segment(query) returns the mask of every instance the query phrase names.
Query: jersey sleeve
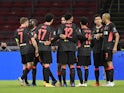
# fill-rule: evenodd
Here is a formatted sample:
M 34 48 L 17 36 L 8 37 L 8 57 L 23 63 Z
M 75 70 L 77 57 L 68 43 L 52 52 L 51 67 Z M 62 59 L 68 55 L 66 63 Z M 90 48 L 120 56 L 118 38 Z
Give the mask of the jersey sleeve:
M 113 33 L 117 33 L 118 32 L 115 25 L 113 24 L 110 25 L 110 29 Z
M 60 34 L 62 34 L 62 25 L 60 25 L 54 33 L 54 38 L 51 42 L 51 43 L 55 43 L 59 38 L 60 40 Z
M 38 30 L 40 29 L 41 25 L 39 25 L 35 30 L 35 34 L 39 35 L 38 34 Z
M 78 40 L 86 41 L 87 39 L 85 36 L 85 34 L 83 30 L 79 29 L 77 33 Z

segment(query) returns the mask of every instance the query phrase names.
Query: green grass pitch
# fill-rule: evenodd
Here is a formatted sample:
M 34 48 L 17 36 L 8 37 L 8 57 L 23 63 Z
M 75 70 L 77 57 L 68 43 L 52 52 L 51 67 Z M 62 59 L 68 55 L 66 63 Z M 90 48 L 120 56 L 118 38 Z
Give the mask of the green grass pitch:
M 0 93 L 124 93 L 124 81 L 115 81 L 115 84 L 117 84 L 113 87 L 101 87 L 103 86 L 98 87 L 94 87 L 91 85 L 93 85 L 95 81 L 88 81 L 88 86 L 86 87 L 72 87 L 68 86 L 68 87 L 65 88 L 61 87 L 47 88 L 43 87 L 43 82 L 41 81 L 37 81 L 37 85 L 36 87 L 28 86 L 24 87 L 26 86 L 20 86 L 18 81 L 0 81 Z M 100 81 L 101 84 L 105 83 L 104 81 Z M 80 81 L 76 81 L 77 84 Z M 69 83 L 67 84 L 69 85 Z

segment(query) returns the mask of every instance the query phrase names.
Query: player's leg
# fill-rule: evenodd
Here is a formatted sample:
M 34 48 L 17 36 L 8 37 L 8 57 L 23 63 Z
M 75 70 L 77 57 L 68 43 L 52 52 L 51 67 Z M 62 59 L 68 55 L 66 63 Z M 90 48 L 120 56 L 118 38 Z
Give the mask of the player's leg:
M 59 81 L 59 85 L 57 85 L 61 87 L 62 85 L 62 70 L 61 65 L 62 67 L 61 62 L 61 52 L 59 51 L 57 51 L 57 68 L 58 66 L 57 73 Z
M 31 69 L 32 69 L 34 58 L 34 54 L 32 53 L 28 53 L 26 57 L 27 63 L 27 67 L 24 73 L 21 77 L 22 80 L 24 80 L 28 74 Z
M 27 63 L 27 67 L 24 72 L 22 76 L 17 79 L 20 81 L 21 85 L 26 86 L 26 83 L 24 81 L 27 76 L 29 72 L 32 68 L 31 64 L 33 63 L 29 62 Z
M 82 62 L 82 56 L 78 56 L 77 61 L 77 67 L 76 65 L 78 77 L 80 81 L 80 83 L 76 85 L 78 87 L 83 86 L 83 80 L 82 73 L 82 69 L 81 68 L 83 64 L 82 65 L 83 60 Z
M 62 66 L 62 73 L 63 83 L 63 87 L 67 87 L 66 79 L 66 64 L 64 65 L 63 63 Z
M 47 63 L 51 64 L 52 62 L 52 56 L 51 51 L 50 51 L 46 52 L 45 58 L 46 56 L 47 59 Z M 57 82 L 57 81 L 53 75 L 49 67 L 49 76 L 51 77 L 52 81 L 52 85 L 55 86 L 55 85 Z
M 108 85 L 110 81 L 109 78 L 109 74 L 108 65 L 106 59 L 108 58 L 106 54 L 106 51 L 102 51 L 102 58 L 104 62 L 104 67 L 106 78 L 106 84 L 103 84 L 103 86 L 104 86 Z
M 36 86 L 36 78 L 37 68 L 36 70 L 37 64 L 39 61 L 37 57 L 35 57 L 35 59 L 33 63 L 32 72 L 32 85 L 35 86 Z
M 74 64 L 76 60 L 75 61 L 76 56 L 75 58 L 75 52 L 74 51 L 70 51 L 69 53 L 68 51 L 68 62 L 67 60 L 70 70 L 70 86 L 73 87 L 75 86 L 75 71 Z
M 44 64 L 43 67 L 44 80 L 46 83 L 49 83 L 49 66 L 51 65 L 47 64 Z
M 110 82 L 110 86 L 114 86 L 115 85 L 114 82 L 114 69 L 112 61 L 107 62 L 108 64 L 109 76 Z
M 73 64 L 70 64 L 70 85 L 71 87 L 75 87 L 75 69 Z
M 53 81 L 56 81 L 56 80 L 53 75 L 50 69 L 50 63 L 52 62 L 52 58 L 51 51 L 43 51 L 39 54 L 43 55 L 41 57 L 43 65 L 43 68 L 44 80 L 46 82 L 45 87 L 55 87 L 51 84 L 49 84 L 49 77 L 51 77 Z M 55 85 L 56 82 L 53 84 Z
M 114 82 L 114 69 L 112 61 L 112 54 L 113 56 L 112 51 L 109 50 L 105 52 L 105 58 L 107 63 L 106 72 L 106 76 L 107 84 L 106 82 L 105 86 L 114 86 L 115 85 Z
M 89 70 L 88 66 L 91 65 L 91 61 L 90 56 L 82 56 L 82 64 L 84 67 L 84 71 L 85 69 L 84 74 L 84 84 L 82 85 L 87 86 L 87 83 L 89 74 Z
M 23 64 L 23 75 L 27 67 L 27 64 Z M 29 85 L 27 78 L 27 77 L 26 75 L 25 80 L 26 85 Z
M 77 67 L 76 65 L 78 77 L 80 81 L 80 83 L 75 86 L 79 87 L 82 86 L 83 82 L 82 72 L 81 67 L 77 62 Z
M 45 82 L 44 87 L 55 87 L 53 85 L 49 83 L 50 71 L 50 64 L 45 63 L 44 65 L 43 63 L 43 68 L 44 80 Z
M 63 51 L 59 51 L 59 53 L 60 53 L 57 57 L 58 62 L 61 64 L 61 74 L 63 81 L 63 87 L 67 87 L 66 78 L 66 65 L 68 60 L 67 59 L 67 52 Z
M 26 55 L 22 55 L 23 67 L 23 75 L 27 67 L 27 64 Z M 27 77 L 26 75 L 25 80 L 26 85 L 30 85 L 29 84 L 27 80 Z
M 62 86 L 61 73 L 62 75 L 61 65 L 62 64 L 58 63 L 58 69 L 57 73 L 59 81 L 59 86 Z
M 108 67 L 109 71 L 110 82 L 110 86 L 114 86 L 115 85 L 114 82 L 114 67 L 112 61 L 113 54 L 111 50 L 109 50 L 108 53 L 108 59 L 107 63 L 109 68 Z
M 97 66 L 96 65 L 94 71 L 95 69 L 95 74 L 96 84 L 95 82 L 94 86 L 99 86 L 99 67 Z
M 84 71 L 85 69 L 84 74 L 84 86 L 87 86 L 88 77 L 89 75 L 89 71 L 88 66 L 84 66 Z
M 24 74 L 27 68 L 27 64 L 26 55 L 21 55 L 23 67 L 23 71 L 22 76 Z M 27 80 L 27 76 L 25 76 L 25 80 L 23 80 L 20 76 L 18 79 L 21 85 L 25 85 L 24 86 L 29 84 Z
M 100 63 L 101 59 L 100 61 L 101 58 L 101 54 L 99 53 L 95 53 L 93 54 L 94 60 L 94 66 L 95 66 L 94 70 L 95 74 L 94 72 L 95 76 L 96 82 L 93 86 L 99 86 L 99 69 Z
M 57 81 L 53 75 L 50 69 L 49 68 L 49 73 L 52 80 L 52 85 L 55 86 L 55 85 L 57 82 Z

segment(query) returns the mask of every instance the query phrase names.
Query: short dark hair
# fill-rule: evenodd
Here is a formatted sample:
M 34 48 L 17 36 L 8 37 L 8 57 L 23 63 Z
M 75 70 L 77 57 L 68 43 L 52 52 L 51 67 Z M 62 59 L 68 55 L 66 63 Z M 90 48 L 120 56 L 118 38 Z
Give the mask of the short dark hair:
M 50 13 L 48 13 L 47 15 L 46 13 L 45 20 L 46 22 L 50 22 L 54 17 L 54 15 Z
M 101 17 L 101 15 L 99 14 L 95 14 L 94 16 L 94 20 L 96 17 Z
M 31 22 L 32 25 L 37 26 L 38 24 L 38 20 L 36 19 L 30 19 L 29 22 Z
M 26 17 L 21 17 L 20 20 L 20 24 L 22 24 L 26 22 L 27 20 L 28 22 L 28 18 Z
M 64 15 L 65 19 L 66 20 L 72 19 L 70 18 L 73 17 L 71 13 L 67 13 Z
M 80 21 L 82 25 L 87 25 L 88 21 L 88 18 L 84 16 L 85 17 L 82 17 Z

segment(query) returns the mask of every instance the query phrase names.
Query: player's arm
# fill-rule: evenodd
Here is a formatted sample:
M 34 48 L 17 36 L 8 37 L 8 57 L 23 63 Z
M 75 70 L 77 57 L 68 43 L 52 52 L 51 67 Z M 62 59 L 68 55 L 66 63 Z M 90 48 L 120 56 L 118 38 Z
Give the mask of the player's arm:
M 117 47 L 119 42 L 120 36 L 115 26 L 114 25 L 110 25 L 113 26 L 111 28 L 113 29 L 111 29 L 113 32 L 115 37 L 115 41 L 113 49 L 113 53 L 116 53 L 117 51 Z
M 20 47 L 19 44 L 19 39 L 17 38 L 15 38 L 16 43 L 18 47 Z
M 114 36 L 115 34 L 115 41 L 113 49 L 113 53 L 116 53 L 117 52 L 117 48 L 119 41 L 120 38 L 119 33 L 115 33 Z
M 77 32 L 77 36 L 78 40 L 80 40 L 85 41 L 89 39 L 87 38 L 86 38 L 84 33 L 80 31 L 82 30 L 80 28 Z
M 56 30 L 55 34 L 56 33 L 54 36 L 53 40 L 51 40 L 52 45 L 54 43 L 59 39 L 60 39 L 60 35 L 62 32 L 62 28 L 60 27 Z
M 35 32 L 34 37 L 36 40 L 37 38 L 37 34 Z
M 33 45 L 35 49 L 35 53 L 36 57 L 39 56 L 38 51 L 38 46 L 34 37 L 32 37 L 31 40 Z
M 15 36 L 15 40 L 18 47 L 20 48 L 18 35 L 17 36 L 17 32 L 16 31 L 14 38 Z

